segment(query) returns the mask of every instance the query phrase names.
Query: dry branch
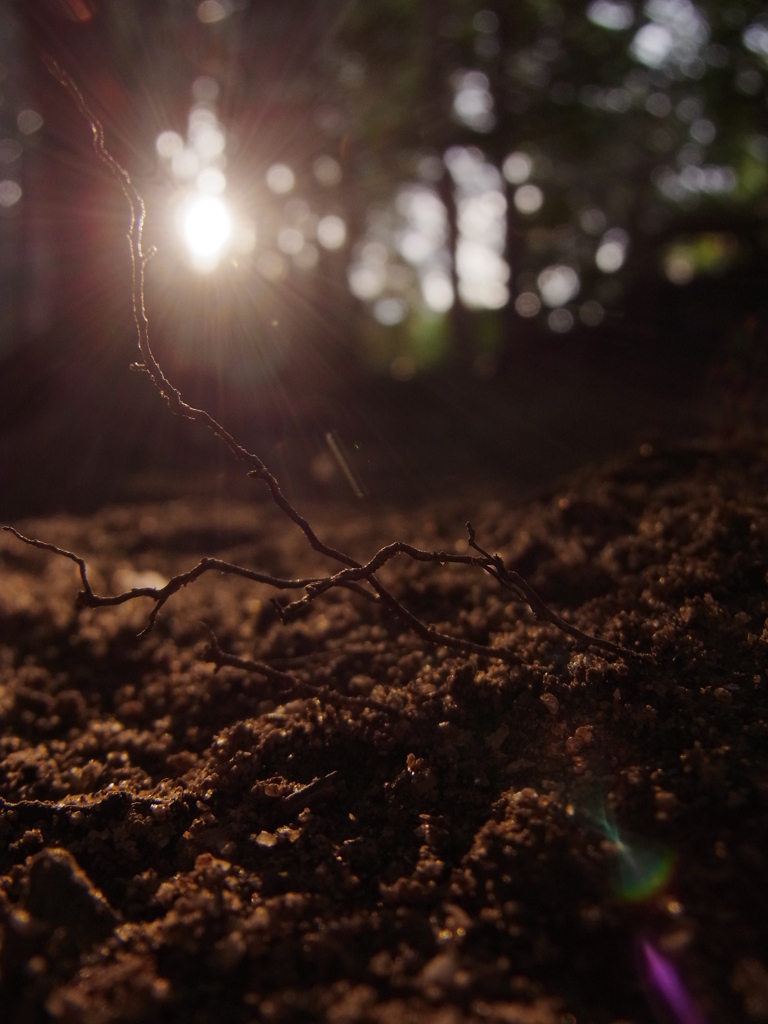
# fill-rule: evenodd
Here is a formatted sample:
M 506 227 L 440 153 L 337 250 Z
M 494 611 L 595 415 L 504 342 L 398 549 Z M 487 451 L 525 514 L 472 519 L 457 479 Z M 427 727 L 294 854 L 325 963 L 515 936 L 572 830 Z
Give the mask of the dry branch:
M 491 576 L 517 599 L 528 604 L 538 620 L 547 622 L 574 639 L 581 648 L 593 647 L 615 655 L 637 655 L 616 644 L 582 632 L 550 610 L 530 585 L 516 572 L 506 567 L 500 555 L 489 553 L 477 544 L 473 527 L 467 524 L 469 546 L 478 554 L 464 555 L 441 551 L 425 551 L 400 541 L 385 545 L 364 565 L 349 555 L 323 542 L 283 493 L 279 483 L 258 455 L 247 450 L 210 414 L 187 403 L 165 375 L 151 350 L 144 292 L 145 268 L 154 250 L 143 251 L 142 234 L 146 212 L 144 202 L 128 174 L 106 147 L 103 126 L 91 111 L 75 81 L 52 58 L 44 58 L 49 71 L 64 86 L 91 127 L 95 152 L 120 185 L 131 212 L 127 236 L 131 255 L 133 311 L 140 359 L 131 368 L 147 375 L 173 414 L 202 424 L 228 448 L 234 458 L 249 465 L 248 475 L 262 481 L 276 506 L 303 534 L 312 549 L 344 567 L 325 577 L 285 579 L 207 556 L 187 571 L 173 577 L 162 587 L 137 587 L 114 596 L 97 595 L 89 581 L 86 561 L 79 555 L 36 538 L 27 537 L 12 527 L 3 527 L 22 542 L 71 560 L 77 565 L 82 586 L 77 599 L 79 605 L 93 608 L 116 605 L 144 597 L 154 602 L 142 635 L 153 627 L 158 613 L 171 596 L 209 571 L 240 577 L 281 590 L 304 590 L 304 596 L 286 606 L 273 602 L 285 622 L 331 588 L 342 587 L 381 604 L 418 636 L 432 644 L 509 663 L 519 663 L 521 659 L 512 649 L 475 643 L 440 632 L 416 617 L 379 579 L 376 572 L 399 554 L 417 561 L 443 564 L 454 563 L 475 566 Z M 360 703 L 360 699 L 333 695 L 263 663 L 224 653 L 213 635 L 204 655 L 218 666 L 234 666 L 278 683 L 285 695 L 321 696 L 325 700 Z M 391 711 L 392 707 L 366 698 L 365 705 Z

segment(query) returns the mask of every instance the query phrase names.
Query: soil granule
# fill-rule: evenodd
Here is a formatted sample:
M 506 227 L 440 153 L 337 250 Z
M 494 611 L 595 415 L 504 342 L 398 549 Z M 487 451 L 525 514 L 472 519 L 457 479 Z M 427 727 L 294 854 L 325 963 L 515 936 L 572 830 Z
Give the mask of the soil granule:
M 148 636 L 136 640 L 152 605 L 147 599 L 99 610 L 76 607 L 77 575 L 72 563 L 2 535 L 0 563 L 0 1018 L 9 1024 L 54 1021 L 69 1024 L 326 1021 L 330 1024 L 618 1024 L 768 1021 L 768 437 L 753 437 L 694 446 L 650 449 L 580 475 L 522 507 L 500 500 L 436 502 L 405 513 L 336 506 L 301 507 L 323 539 L 363 560 L 394 538 L 432 549 L 467 550 L 463 522 L 471 517 L 480 543 L 525 576 L 551 606 L 578 627 L 648 655 L 622 658 L 580 650 L 473 567 L 391 561 L 380 576 L 411 610 L 446 633 L 518 650 L 523 664 L 512 666 L 432 648 L 357 594 L 334 590 L 311 605 L 297 622 L 281 624 L 265 587 L 209 573 L 171 599 Z M 259 494 L 252 503 L 191 500 L 107 508 L 87 517 L 60 516 L 16 524 L 21 530 L 84 555 L 99 593 L 159 584 L 209 554 L 291 577 L 330 569 Z M 204 622 L 224 650 L 273 665 L 320 689 L 317 698 L 281 691 L 281 682 L 206 662 Z

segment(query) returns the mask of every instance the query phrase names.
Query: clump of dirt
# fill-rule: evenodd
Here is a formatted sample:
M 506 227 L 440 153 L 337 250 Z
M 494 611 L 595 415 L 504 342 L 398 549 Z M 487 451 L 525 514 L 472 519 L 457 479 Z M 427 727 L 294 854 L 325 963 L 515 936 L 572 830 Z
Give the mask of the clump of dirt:
M 754 437 L 671 450 L 650 449 L 575 478 L 529 505 L 436 503 L 407 512 L 321 507 L 305 510 L 322 538 L 364 559 L 393 538 L 433 549 L 464 549 L 464 521 L 471 516 L 483 547 L 497 551 L 573 624 L 647 656 L 619 658 L 579 650 L 470 566 L 391 562 L 381 575 L 405 605 L 444 632 L 518 650 L 521 666 L 455 656 L 406 633 L 377 606 L 348 591 L 331 592 L 289 625 L 280 622 L 263 587 L 209 574 L 171 599 L 149 636 L 135 640 L 152 605 L 146 600 L 99 610 L 76 608 L 76 567 L 4 535 L 0 549 L 0 1004 L 9 1023 L 226 1022 L 317 1020 L 397 1024 L 612 1024 L 676 1018 L 656 965 L 705 1021 L 768 1020 L 768 977 L 764 949 L 768 886 L 768 595 L 768 438 Z M 17 525 L 25 531 L 86 555 L 99 592 L 156 584 L 208 553 L 287 576 L 329 569 L 270 505 L 191 501 L 105 509 L 87 518 L 57 517 Z M 226 651 L 272 664 L 321 689 L 311 700 L 284 693 L 279 682 L 205 662 L 204 621 Z

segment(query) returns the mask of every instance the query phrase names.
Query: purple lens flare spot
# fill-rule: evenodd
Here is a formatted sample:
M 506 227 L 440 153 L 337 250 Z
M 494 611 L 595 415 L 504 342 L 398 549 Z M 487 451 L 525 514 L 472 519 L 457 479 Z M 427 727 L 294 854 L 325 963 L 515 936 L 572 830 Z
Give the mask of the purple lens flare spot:
M 642 939 L 639 944 L 642 960 L 642 974 L 650 993 L 657 1002 L 661 1000 L 665 1008 L 672 1012 L 677 1024 L 705 1024 L 704 1018 L 688 993 L 673 963 L 654 948 L 650 941 Z

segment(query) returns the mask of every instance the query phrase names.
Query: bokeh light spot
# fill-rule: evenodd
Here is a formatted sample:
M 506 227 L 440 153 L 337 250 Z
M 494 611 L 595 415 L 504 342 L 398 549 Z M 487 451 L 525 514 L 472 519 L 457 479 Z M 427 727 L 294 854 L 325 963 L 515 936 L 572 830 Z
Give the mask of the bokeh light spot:
M 230 12 L 229 4 L 218 0 L 203 0 L 198 6 L 197 12 L 199 20 L 205 24 L 212 24 L 220 21 L 226 18 Z
M 570 331 L 574 324 L 574 318 L 572 314 L 568 309 L 562 308 L 558 308 L 551 311 L 547 318 L 547 323 L 550 329 L 555 333 L 564 334 Z
M 193 178 L 197 175 L 200 168 L 200 162 L 197 155 L 193 150 L 184 148 L 174 153 L 171 160 L 171 169 L 174 176 L 181 180 L 189 180 Z
M 768 26 L 760 22 L 756 22 L 747 27 L 744 31 L 742 36 L 742 40 L 745 47 L 752 52 L 761 56 L 768 56 Z
M 737 257 L 740 250 L 738 239 L 729 233 L 723 232 L 706 232 L 697 236 L 673 243 L 665 252 L 663 260 L 664 275 L 673 283 L 679 285 L 688 284 L 697 274 L 718 275 L 726 271 Z
M 348 281 L 350 289 L 355 296 L 364 301 L 371 300 L 379 296 L 384 289 L 386 282 L 386 274 L 383 266 L 365 262 L 353 265 L 348 274 Z
M 295 175 L 292 169 L 285 164 L 278 163 L 271 166 L 268 170 L 266 176 L 266 183 L 270 190 L 279 195 L 288 193 L 294 188 L 295 182 Z
M 189 136 L 192 146 L 202 161 L 207 162 L 213 161 L 224 152 L 225 144 L 224 134 L 218 126 L 214 114 L 213 123 L 199 116 L 190 116 Z
M 159 134 L 155 143 L 158 154 L 162 159 L 168 160 L 172 160 L 175 155 L 183 151 L 184 147 L 184 142 L 181 136 L 177 132 L 168 130 Z
M 22 190 L 18 183 L 12 180 L 9 179 L 0 181 L 0 206 L 7 208 L 14 206 L 22 197 Z
M 192 94 L 195 100 L 201 103 L 215 103 L 219 96 L 220 88 L 216 80 L 209 75 L 200 76 L 193 82 L 192 89 Z
M 496 251 L 483 242 L 461 237 L 458 243 L 456 261 L 461 299 L 469 306 L 477 308 L 502 308 L 509 299 L 509 293 L 506 283 L 509 277 L 509 267 Z
M 544 196 L 542 190 L 537 186 L 533 184 L 525 184 L 516 190 L 514 194 L 514 204 L 517 210 L 525 215 L 530 215 L 536 213 L 543 206 Z
M 687 256 L 681 253 L 672 253 L 666 260 L 664 269 L 668 280 L 674 284 L 682 286 L 691 282 L 695 275 L 695 268 L 692 260 Z
M 579 276 L 573 268 L 567 265 L 557 264 L 546 268 L 538 275 L 537 282 L 543 300 L 546 305 L 553 307 L 558 307 L 564 305 L 577 295 L 580 288 Z
M 17 125 L 21 133 L 25 135 L 31 135 L 38 131 L 43 125 L 43 118 L 37 111 L 28 108 L 20 111 L 17 117 Z
M 619 270 L 623 266 L 625 259 L 625 249 L 621 244 L 615 241 L 605 241 L 599 247 L 595 256 L 595 265 L 604 273 L 613 273 Z
M 595 327 L 600 325 L 603 321 L 605 317 L 605 312 L 603 306 L 597 300 L 588 300 L 581 305 L 579 309 L 579 318 L 584 325 L 590 327 Z
M 579 223 L 581 227 L 586 233 L 594 235 L 601 233 L 605 228 L 607 222 L 606 217 L 602 210 L 594 207 L 590 207 L 581 212 L 579 218 Z
M 453 107 L 456 118 L 477 132 L 490 132 L 495 124 L 493 109 L 494 102 L 489 86 L 489 79 L 484 73 L 477 71 L 456 72 L 453 79 L 455 93 Z
M 594 0 L 587 7 L 587 18 L 595 24 L 612 31 L 620 31 L 629 28 L 634 20 L 634 11 L 632 6 L 629 2 L 617 0 Z
M 400 240 L 399 248 L 402 255 L 408 262 L 415 264 L 423 263 L 432 254 L 434 247 L 430 239 L 425 235 L 417 231 L 407 231 Z
M 336 250 L 342 247 L 345 243 L 347 235 L 345 223 L 341 218 L 335 215 L 327 215 L 320 220 L 317 226 L 317 240 L 323 247 L 329 250 Z
M 520 151 L 515 151 L 506 157 L 502 166 L 502 171 L 504 176 L 509 183 L 515 185 L 520 185 L 526 182 L 530 176 L 533 170 L 533 160 L 528 154 Z
M 453 287 L 449 277 L 446 273 L 435 270 L 425 274 L 421 281 L 422 295 L 427 306 L 435 312 L 446 312 L 452 307 L 455 299 Z
M 226 187 L 226 180 L 224 174 L 218 169 L 209 167 L 202 171 L 197 177 L 196 184 L 199 191 L 204 194 L 219 195 L 225 191 Z
M 334 187 L 340 183 L 342 176 L 342 170 L 340 164 L 333 157 L 326 155 L 321 155 L 313 162 L 313 172 L 316 179 L 319 183 L 325 187 Z
M 690 131 L 690 135 L 694 140 L 702 145 L 708 145 L 713 142 L 717 134 L 717 130 L 713 122 L 706 118 L 698 118 L 691 124 Z
M 498 31 L 499 27 L 499 19 L 495 12 L 489 9 L 482 9 L 475 14 L 472 23 L 474 29 L 478 32 L 485 34 L 492 34 Z
M 677 105 L 675 109 L 676 116 L 682 121 L 686 123 L 690 123 L 700 116 L 703 110 L 703 104 L 701 99 L 696 96 L 685 96 Z
M 278 248 L 287 255 L 295 256 L 304 248 L 305 241 L 303 233 L 297 227 L 285 227 L 280 230 L 277 240 Z
M 375 303 L 373 311 L 376 319 L 380 323 L 386 326 L 394 326 L 400 323 L 405 319 L 407 312 L 407 308 L 405 304 L 401 299 L 394 297 L 386 297 L 380 299 Z
M 669 56 L 674 46 L 674 38 L 669 29 L 665 26 L 654 23 L 650 23 L 643 26 L 636 34 L 631 46 L 631 53 L 639 61 L 652 68 L 661 67 Z
M 519 294 L 515 301 L 515 309 L 518 314 L 525 318 L 531 318 L 537 316 L 541 309 L 541 300 L 534 292 L 526 291 Z

